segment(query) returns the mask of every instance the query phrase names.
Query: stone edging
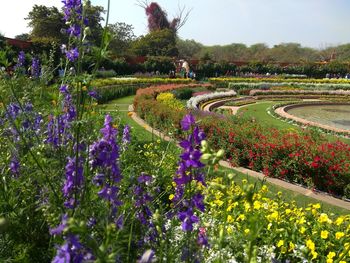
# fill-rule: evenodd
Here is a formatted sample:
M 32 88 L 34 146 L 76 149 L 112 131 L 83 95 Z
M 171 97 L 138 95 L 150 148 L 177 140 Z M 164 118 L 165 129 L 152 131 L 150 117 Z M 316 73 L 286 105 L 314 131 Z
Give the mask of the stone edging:
M 329 204 L 340 207 L 344 209 L 350 210 L 350 202 L 345 201 L 331 196 L 325 193 L 319 192 L 315 192 L 309 189 L 296 185 L 280 180 L 280 179 L 268 177 L 261 173 L 256 172 L 243 167 L 233 167 L 226 161 L 220 161 L 220 165 L 226 168 L 234 169 L 240 172 L 261 180 L 264 180 L 270 183 L 278 186 L 298 193 L 315 199 Z M 167 141 L 171 141 L 176 142 L 174 139 L 170 137 L 155 129 L 150 126 L 134 112 L 133 105 L 129 105 L 129 110 L 131 118 L 137 123 L 146 129 L 146 130 Z

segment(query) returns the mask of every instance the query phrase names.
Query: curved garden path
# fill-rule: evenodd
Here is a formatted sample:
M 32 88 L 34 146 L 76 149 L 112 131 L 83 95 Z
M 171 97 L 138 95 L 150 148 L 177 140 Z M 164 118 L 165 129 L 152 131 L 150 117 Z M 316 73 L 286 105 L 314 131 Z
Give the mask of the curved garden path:
M 315 199 L 323 202 L 349 210 L 350 210 L 350 202 L 345 201 L 331 196 L 325 193 L 321 192 L 315 192 L 309 189 L 296 185 L 283 181 L 279 179 L 268 177 L 261 173 L 259 173 L 243 167 L 233 167 L 226 161 L 220 161 L 220 165 L 227 168 L 233 169 L 248 175 L 259 179 L 264 180 L 270 183 L 278 186 L 298 193 Z M 147 130 L 167 141 L 175 141 L 174 139 L 151 127 L 134 112 L 133 105 L 130 105 L 129 108 L 130 115 L 133 119 L 136 122 Z

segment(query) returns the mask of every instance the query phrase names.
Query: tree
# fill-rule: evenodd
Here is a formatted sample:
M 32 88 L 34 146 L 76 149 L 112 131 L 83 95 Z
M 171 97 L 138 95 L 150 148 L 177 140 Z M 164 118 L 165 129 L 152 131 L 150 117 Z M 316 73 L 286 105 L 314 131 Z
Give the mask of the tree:
M 179 8 L 179 14 L 171 21 L 168 20 L 166 11 L 165 11 L 160 7 L 158 3 L 154 2 L 152 2 L 149 4 L 147 0 L 142 1 L 140 0 L 138 5 L 144 8 L 146 14 L 148 18 L 148 24 L 149 32 L 151 32 L 159 30 L 168 29 L 172 30 L 176 33 L 186 22 L 189 16 L 190 11 L 189 11 L 185 13 L 185 7 L 181 8 Z
M 106 12 L 102 6 L 95 6 L 91 5 L 91 1 L 89 0 L 85 3 L 84 7 L 86 20 L 87 21 L 87 25 L 90 29 L 91 33 L 87 38 L 92 44 L 99 46 L 101 42 L 103 30 L 101 23 L 104 19 L 101 15 Z
M 172 30 L 168 29 L 162 29 L 164 30 L 159 30 L 151 32 L 146 35 L 141 37 L 134 42 L 131 49 L 134 54 L 138 56 L 169 56 L 173 57 L 178 55 L 178 51 L 176 47 L 176 39 L 174 34 Z
M 203 45 L 193 40 L 187 40 L 177 39 L 177 43 L 176 44 L 180 58 L 189 59 L 194 58 L 198 58 L 200 52 L 203 47 Z
M 111 51 L 118 56 L 123 56 L 127 55 L 128 49 L 130 48 L 131 44 L 135 39 L 136 37 L 134 34 L 133 30 L 133 26 L 122 22 L 117 22 L 117 23 L 109 25 L 109 29 L 112 34 L 112 40 L 109 46 Z
M 30 39 L 30 35 L 27 33 L 23 33 L 19 35 L 17 35 L 16 34 L 15 39 L 26 41 Z
M 24 18 L 29 21 L 28 24 L 31 29 L 30 35 L 31 39 L 41 42 L 47 42 L 45 43 L 55 42 L 62 43 L 66 38 L 66 36 L 62 34 L 62 28 L 65 28 L 65 24 L 63 20 L 63 14 L 55 7 L 47 7 L 43 5 L 34 5 L 32 11 L 30 11 L 27 18 Z

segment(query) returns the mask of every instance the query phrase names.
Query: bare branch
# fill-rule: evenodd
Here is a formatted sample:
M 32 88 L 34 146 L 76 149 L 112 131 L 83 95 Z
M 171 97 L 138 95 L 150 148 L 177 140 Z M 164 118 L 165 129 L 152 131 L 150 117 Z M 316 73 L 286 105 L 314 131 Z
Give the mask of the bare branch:
M 176 26 L 176 31 L 177 31 L 182 27 L 184 26 L 188 19 L 190 14 L 193 9 L 194 8 L 192 8 L 185 13 L 185 11 L 186 7 L 184 5 L 181 9 L 180 5 L 178 5 L 178 9 L 179 9 L 177 16 L 176 14 L 176 19 L 178 19 L 178 24 Z
M 142 8 L 145 9 L 149 6 L 147 5 L 149 5 L 148 0 L 137 0 L 136 6 L 137 5 Z

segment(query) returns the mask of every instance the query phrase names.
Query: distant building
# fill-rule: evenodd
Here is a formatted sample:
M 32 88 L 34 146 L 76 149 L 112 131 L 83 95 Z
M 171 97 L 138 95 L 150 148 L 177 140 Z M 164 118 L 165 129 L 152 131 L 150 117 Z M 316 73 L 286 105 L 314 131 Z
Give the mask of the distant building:
M 8 38 L 6 37 L 4 38 L 6 42 L 8 45 L 16 47 L 22 50 L 24 50 L 28 49 L 32 46 L 32 42 L 28 41 L 27 41 L 16 39 Z

